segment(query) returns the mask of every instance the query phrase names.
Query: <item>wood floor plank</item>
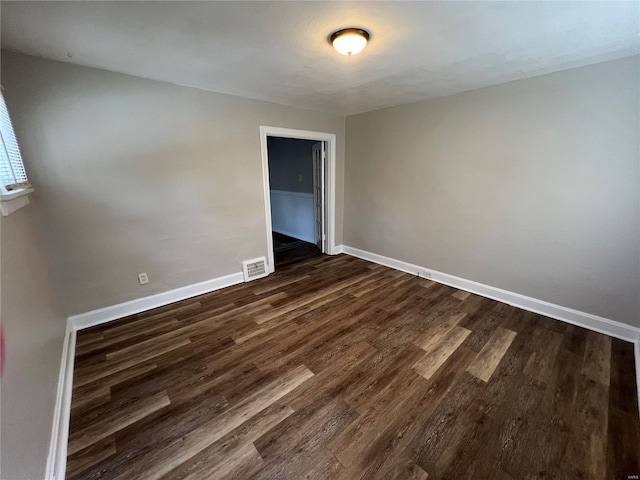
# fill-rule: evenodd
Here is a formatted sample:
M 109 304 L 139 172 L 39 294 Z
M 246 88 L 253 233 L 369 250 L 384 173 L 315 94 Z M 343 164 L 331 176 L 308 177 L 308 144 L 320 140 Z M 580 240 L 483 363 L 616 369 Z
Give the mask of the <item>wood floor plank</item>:
M 231 407 L 228 401 L 217 392 L 211 392 L 213 394 L 195 398 L 181 404 L 171 405 L 137 422 L 114 434 L 117 447 L 116 454 L 103 461 L 93 465 L 76 478 L 115 478 L 119 472 L 129 470 L 131 463 L 136 463 L 142 459 L 151 451 L 161 448 L 178 440 L 203 424 L 219 416 Z
M 99 387 L 97 388 L 90 384 L 89 388 L 78 388 L 73 391 L 72 398 L 71 409 L 76 410 L 99 404 L 105 403 L 111 400 L 111 394 L 109 386 L 103 387 Z
M 221 351 L 225 351 L 226 346 L 233 344 L 230 340 L 226 342 L 216 342 L 212 345 L 207 345 L 206 339 L 201 341 L 193 342 L 186 346 L 179 349 L 172 350 L 159 357 L 154 358 L 155 368 L 142 377 L 137 376 L 126 379 L 115 385 L 111 386 L 112 397 L 116 400 L 134 396 L 146 396 L 164 390 L 168 391 L 180 388 L 185 384 L 190 384 L 198 381 L 203 376 L 208 373 L 207 361 Z
M 260 322 L 257 326 L 250 324 L 244 329 L 238 328 L 237 332 L 231 336 L 237 344 L 241 344 L 253 338 L 267 334 L 272 330 L 280 327 L 289 322 L 297 321 L 303 318 L 308 318 L 314 314 L 321 314 L 323 308 L 333 308 L 351 301 L 350 297 L 341 292 L 335 292 L 331 294 L 319 296 L 314 300 L 269 320 L 265 322 Z
M 587 331 L 586 330 L 574 325 L 568 325 L 565 333 L 563 336 L 563 348 L 568 350 L 577 355 L 584 356 L 586 348 L 586 335 Z
M 323 398 L 304 407 L 299 410 L 258 439 L 255 444 L 261 456 L 269 466 L 255 478 L 304 478 L 307 471 L 313 470 L 318 463 L 327 459 L 324 455 L 328 455 L 327 447 L 330 441 L 341 433 L 343 429 L 354 421 L 358 415 L 340 397 L 335 397 L 328 402 Z M 292 457 L 289 452 L 305 451 L 308 455 Z
M 139 332 L 155 326 L 162 320 L 166 319 L 171 322 L 174 316 L 183 313 L 197 311 L 201 305 L 199 302 L 192 302 L 185 305 L 174 307 L 169 306 L 160 308 L 158 313 L 140 314 L 138 319 L 131 319 L 125 322 L 115 322 L 104 327 L 103 332 L 104 338 L 108 338 L 125 334 L 131 334 Z
M 460 313 L 462 314 L 451 315 L 447 317 L 441 322 L 435 325 L 414 343 L 425 351 L 430 351 L 444 340 L 449 333 L 460 321 L 466 317 L 466 313 Z
M 103 362 L 74 370 L 74 386 L 80 386 L 95 382 L 132 368 L 139 365 L 147 364 L 149 360 L 156 358 L 190 343 L 187 338 L 182 340 L 168 342 L 164 345 L 151 349 L 143 355 L 134 355 L 125 361 Z
M 102 340 L 104 338 L 104 334 L 102 330 L 95 331 L 85 330 L 82 335 L 78 336 L 76 346 L 78 347 Z
M 331 454 L 328 453 L 322 456 L 322 461 L 318 462 L 315 466 L 306 472 L 304 476 L 305 480 L 359 480 L 344 468 L 340 462 Z
M 230 464 L 226 463 L 226 469 L 218 468 L 219 460 L 237 456 L 237 452 L 247 445 L 252 445 L 259 438 L 294 413 L 293 409 L 285 405 L 275 403 L 247 421 L 205 449 L 182 464 L 164 477 L 168 479 L 199 478 L 210 478 L 214 476 L 214 471 L 221 475 L 227 474 L 238 466 L 238 462 L 234 461 Z
M 112 399 L 111 390 L 123 382 L 134 381 L 148 374 L 156 369 L 157 364 L 150 362 L 133 365 L 133 367 L 118 371 L 112 374 L 93 381 L 86 379 L 84 383 L 74 381 L 72 400 L 72 404 L 71 408 L 74 413 L 73 417 L 84 416 L 82 410 L 102 404 Z
M 71 455 L 115 433 L 160 409 L 168 406 L 170 402 L 167 394 L 163 392 L 146 399 L 142 399 L 117 412 L 117 414 L 97 420 L 83 429 L 72 433 L 69 437 L 68 450 L 68 454 Z
M 495 313 L 495 308 L 498 302 L 488 299 L 482 299 L 478 309 L 473 315 L 468 315 L 460 325 L 472 331 L 471 335 L 465 340 L 465 347 L 469 348 L 479 353 L 486 343 L 498 327 L 500 327 L 503 320 L 501 316 Z
M 76 356 L 80 356 L 99 351 L 110 350 L 115 350 L 114 346 L 120 344 L 125 346 L 129 343 L 139 341 L 138 337 L 142 336 L 146 338 L 154 338 L 159 334 L 165 333 L 174 329 L 178 326 L 178 320 L 173 317 L 160 323 L 148 327 L 143 330 L 136 332 L 126 332 L 91 342 L 76 348 Z
M 475 352 L 462 348 L 455 352 L 447 363 L 429 380 L 417 380 L 425 383 L 426 393 L 421 396 L 419 391 L 415 391 L 416 397 L 411 399 L 404 397 L 406 401 L 398 410 L 401 414 L 386 416 L 387 422 L 381 429 L 373 442 L 368 449 L 362 449 L 360 458 L 352 460 L 349 472 L 355 478 L 360 477 L 364 478 L 375 477 L 376 473 L 393 457 L 399 458 L 400 452 L 408 452 L 408 446 L 426 422 L 440 406 L 449 392 L 464 373 L 464 369 L 473 357 Z M 386 398 L 393 398 L 394 393 L 405 389 L 396 385 L 391 385 L 387 392 L 382 392 L 371 402 L 372 406 Z
M 434 463 L 432 472 L 438 477 L 445 479 L 472 478 L 495 478 L 493 472 L 498 469 L 495 461 L 490 452 L 498 447 L 495 439 L 498 423 L 485 412 L 480 409 L 476 409 L 473 403 L 470 408 L 460 413 L 457 421 L 453 426 L 452 430 L 447 433 L 442 445 L 443 453 Z M 461 462 L 456 462 L 457 458 L 465 458 L 469 461 Z
M 306 384 L 287 395 L 284 401 L 294 409 L 299 410 L 312 403 L 321 397 L 325 397 L 329 398 L 343 392 L 354 377 L 354 372 L 361 373 L 356 369 L 362 362 L 375 353 L 375 349 L 365 342 L 358 342 L 347 349 L 341 354 L 340 358 L 333 363 L 331 367 L 326 369 L 319 373 Z
M 608 390 L 603 384 L 583 375 L 580 380 L 579 387 L 579 394 L 574 405 L 576 413 L 570 424 L 570 433 L 565 457 L 565 461 L 562 465 L 563 473 L 567 478 L 577 478 L 598 479 L 605 478 L 607 462 L 608 410 L 601 407 L 608 404 Z
M 406 450 L 408 444 L 415 434 L 422 422 L 426 417 L 425 411 L 430 401 L 424 392 L 415 391 L 410 395 L 405 397 L 406 403 L 397 410 L 392 411 L 396 414 L 390 417 L 386 425 L 380 425 L 380 433 L 373 438 L 368 439 L 366 448 L 355 451 L 357 458 L 342 460 L 350 463 L 349 471 L 354 473 L 355 478 L 373 478 L 381 469 L 385 468 L 385 463 L 392 462 L 392 458 L 403 459 L 400 453 Z
M 494 333 L 479 353 L 468 369 L 469 373 L 486 382 L 488 382 L 500 361 L 510 346 L 517 333 L 501 327 L 498 327 Z
M 608 447 L 607 478 L 619 479 L 631 479 L 639 475 L 640 469 L 640 419 L 636 416 L 613 408 L 609 410 L 608 421 Z M 602 469 L 597 469 L 598 473 L 602 473 Z
M 76 351 L 67 478 L 72 480 L 237 478 L 242 480 L 303 479 L 334 480 L 395 479 L 616 479 L 636 475 L 640 464 L 640 426 L 633 345 L 444 285 L 345 255 L 317 256 L 292 255 L 274 275 L 189 299 L 79 332 Z
M 515 379 L 512 385 L 514 392 L 514 398 L 507 403 L 503 403 L 501 408 L 492 415 L 497 419 L 496 428 L 497 435 L 495 445 L 501 447 L 496 454 L 499 469 L 518 478 L 524 475 L 530 466 L 527 461 L 529 454 L 533 448 L 537 449 L 541 447 L 537 441 L 532 445 L 525 444 L 522 440 L 535 424 L 536 413 L 542 402 L 546 389 L 545 385 L 530 377 L 524 375 Z
M 280 344 L 283 348 L 279 352 L 279 358 L 270 360 L 264 367 L 273 369 L 291 363 L 304 362 L 307 356 L 315 352 L 322 351 L 328 346 L 348 335 L 351 344 L 356 344 L 367 339 L 365 338 L 356 338 L 355 332 L 366 332 L 360 328 L 369 316 L 371 304 L 355 302 L 340 314 L 333 317 L 329 317 L 320 323 L 320 327 L 304 325 Z
M 372 291 L 385 285 L 389 285 L 403 274 L 397 271 L 390 271 L 386 270 L 381 272 L 376 276 L 363 281 L 355 285 L 349 287 L 348 291 L 350 295 L 359 298 L 368 294 Z
M 259 295 L 270 292 L 277 289 L 287 285 L 301 281 L 310 278 L 309 274 L 304 274 L 302 275 L 297 275 L 290 277 L 286 277 L 279 281 L 275 282 L 268 282 L 263 286 L 258 288 L 254 288 L 253 291 L 254 295 Z
M 429 384 L 424 379 L 416 375 L 412 376 L 408 375 L 406 381 L 401 385 L 396 385 L 397 388 L 380 397 L 369 409 L 355 420 L 340 436 L 331 446 L 331 451 L 342 464 L 353 472 L 354 466 L 358 470 L 363 468 L 363 460 L 372 445 L 376 440 L 380 432 L 388 423 L 388 418 L 399 414 L 408 398 L 423 397 L 427 390 Z M 397 395 L 398 387 L 402 387 L 403 395 Z
M 587 377 L 605 386 L 609 386 L 610 382 L 611 341 L 611 337 L 594 332 L 588 332 L 585 350 L 585 362 L 583 372 Z
M 361 480 L 369 479 L 374 480 L 389 480 L 393 479 L 402 480 L 427 480 L 428 474 L 402 453 L 395 453 L 388 457 L 379 470 L 365 473 L 361 478 Z
M 548 381 L 545 393 L 529 428 L 525 431 L 520 443 L 524 445 L 532 445 L 536 448 L 522 449 L 517 455 L 521 456 L 519 460 L 520 468 L 532 472 L 531 477 L 535 473 L 534 478 L 549 478 L 554 476 L 560 469 L 563 464 L 570 431 L 569 420 L 572 416 L 576 399 L 580 393 L 579 388 L 580 373 L 582 369 L 583 356 L 575 354 L 568 350 L 561 348 L 551 377 Z M 517 384 L 512 387 L 517 389 Z
M 247 443 L 239 446 L 234 450 L 227 451 L 222 461 L 202 464 L 206 468 L 192 472 L 188 475 L 183 477 L 170 476 L 167 478 L 182 478 L 186 480 L 200 480 L 204 478 L 214 480 L 234 478 L 250 478 L 257 474 L 260 469 L 264 465 L 264 461 L 255 447 L 252 443 Z
M 471 331 L 461 327 L 454 326 L 438 344 L 429 346 L 427 353 L 412 366 L 415 372 L 427 379 L 428 379 L 442 366 L 453 353 L 464 341 L 471 332 Z
M 361 381 L 351 381 L 347 389 L 343 394 L 344 400 L 356 410 L 361 413 L 368 408 L 372 401 L 377 400 L 378 396 L 389 390 L 395 392 L 397 387 L 394 383 L 398 380 L 403 381 L 405 371 L 411 378 L 413 374 L 409 368 L 423 355 L 422 350 L 410 344 L 402 348 L 394 347 L 380 350 L 363 362 L 359 368 L 368 372 L 376 372 L 372 375 L 361 376 Z
M 438 463 L 446 452 L 449 458 L 454 450 L 463 440 L 464 432 L 468 425 L 462 422 L 457 425 L 457 418 L 459 414 L 467 411 L 473 403 L 474 398 L 479 394 L 485 386 L 484 382 L 465 372 L 458 380 L 453 388 L 449 391 L 429 418 L 429 422 L 424 423 L 416 434 L 409 447 L 409 456 L 419 466 L 430 475 L 439 473 Z
M 530 376 L 543 383 L 547 383 L 552 373 L 555 362 L 560 348 L 563 342 L 563 335 L 554 331 L 548 330 L 544 328 L 539 328 L 535 330 L 540 337 L 540 348 L 536 348 L 532 353 L 524 370 L 525 374 Z
M 100 462 L 108 458 L 116 453 L 116 445 L 113 437 L 108 437 L 103 440 L 95 443 L 83 451 L 69 456 L 66 467 L 66 477 L 72 477 L 82 472 L 92 465 Z
M 500 318 L 500 326 L 512 331 L 521 332 L 526 325 L 523 321 L 523 317 L 526 312 L 513 306 L 499 303 L 493 309 L 495 315 Z
M 263 410 L 314 375 L 303 366 L 300 366 L 284 374 L 283 376 L 252 395 L 217 418 L 192 431 L 182 439 L 155 451 L 151 452 L 129 469 L 120 472 L 116 478 L 126 479 L 135 477 L 140 480 L 158 479 L 203 450 L 239 426 L 247 420 Z
M 377 271 L 371 271 L 357 277 L 341 281 L 330 287 L 326 287 L 318 292 L 318 291 L 305 295 L 280 306 L 276 311 L 268 315 L 262 315 L 255 321 L 259 324 L 265 323 L 281 315 L 288 313 L 315 301 L 321 296 L 327 296 L 339 291 L 346 287 L 353 285 L 366 278 L 368 278 L 376 275 Z
M 634 364 L 634 348 L 633 343 L 617 339 L 612 339 L 611 350 L 610 385 L 610 406 L 633 416 L 639 417 L 638 408 L 638 403 L 634 401 L 636 391 L 637 393 L 636 374 Z
M 463 290 L 459 290 L 452 294 L 453 297 L 462 301 L 466 300 L 471 294 L 470 292 L 462 291 Z

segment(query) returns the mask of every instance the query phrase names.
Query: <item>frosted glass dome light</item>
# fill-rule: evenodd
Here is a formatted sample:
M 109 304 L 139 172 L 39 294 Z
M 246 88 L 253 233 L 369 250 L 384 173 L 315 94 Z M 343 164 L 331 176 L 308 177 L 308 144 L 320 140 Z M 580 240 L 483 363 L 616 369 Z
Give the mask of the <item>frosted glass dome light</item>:
M 358 53 L 364 49 L 370 37 L 368 32 L 364 30 L 356 28 L 350 28 L 337 31 L 331 35 L 330 40 L 334 47 L 340 54 L 350 56 Z

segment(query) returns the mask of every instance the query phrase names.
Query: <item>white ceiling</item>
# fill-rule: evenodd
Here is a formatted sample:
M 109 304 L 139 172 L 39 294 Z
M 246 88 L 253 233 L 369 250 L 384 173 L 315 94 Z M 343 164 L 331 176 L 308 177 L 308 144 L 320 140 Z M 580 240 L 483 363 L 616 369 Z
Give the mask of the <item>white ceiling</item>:
M 304 108 L 346 115 L 437 97 L 629 55 L 640 53 L 640 2 L 270 2 L 47 2 L 2 2 L 2 47 L 51 59 Z M 326 39 L 334 30 L 354 25 L 371 31 L 371 42 L 361 54 L 350 58 L 337 54 Z

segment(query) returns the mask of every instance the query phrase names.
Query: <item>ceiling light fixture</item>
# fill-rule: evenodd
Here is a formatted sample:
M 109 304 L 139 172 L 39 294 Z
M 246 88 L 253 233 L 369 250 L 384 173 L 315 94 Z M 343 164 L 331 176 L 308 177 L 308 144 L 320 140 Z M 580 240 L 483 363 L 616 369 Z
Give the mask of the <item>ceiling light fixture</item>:
M 339 30 L 333 33 L 330 38 L 330 41 L 334 47 L 340 54 L 350 56 L 358 53 L 364 49 L 370 37 L 369 33 L 365 30 L 357 28 L 348 28 Z

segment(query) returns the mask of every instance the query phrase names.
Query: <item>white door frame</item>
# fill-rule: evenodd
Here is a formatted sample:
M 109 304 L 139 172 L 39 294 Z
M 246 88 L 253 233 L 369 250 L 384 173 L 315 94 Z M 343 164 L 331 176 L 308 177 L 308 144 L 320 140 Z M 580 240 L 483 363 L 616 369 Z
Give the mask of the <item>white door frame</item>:
M 325 163 L 326 175 L 325 210 L 327 214 L 326 232 L 327 236 L 327 254 L 336 255 L 335 234 L 335 188 L 336 134 L 267 126 L 260 126 L 260 132 L 262 163 L 267 245 L 267 260 L 270 273 L 275 271 L 275 267 L 273 247 L 271 211 L 269 176 L 268 158 L 267 137 L 276 137 L 322 141 L 327 142 L 326 154 L 328 158 Z
M 314 240 L 323 253 L 328 252 L 326 229 L 327 217 L 325 213 L 325 206 L 326 170 L 325 166 L 326 160 L 326 142 L 317 142 L 312 145 L 313 169 L 313 206 L 314 228 Z M 319 183 L 320 189 L 319 195 L 317 189 Z M 320 203 L 320 209 L 318 212 L 318 203 Z M 319 145 L 319 149 L 315 148 Z M 318 229 L 318 222 L 320 225 Z

